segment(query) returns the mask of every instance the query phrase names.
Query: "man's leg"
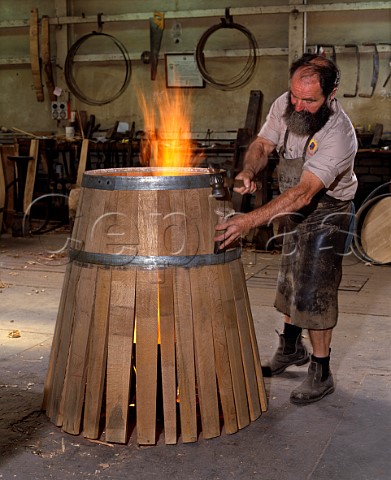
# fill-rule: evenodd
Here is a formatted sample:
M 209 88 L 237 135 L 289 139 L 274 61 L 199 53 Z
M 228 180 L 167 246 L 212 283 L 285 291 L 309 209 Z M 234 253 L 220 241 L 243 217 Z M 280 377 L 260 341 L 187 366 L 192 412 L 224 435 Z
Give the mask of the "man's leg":
M 308 330 L 313 350 L 307 377 L 301 385 L 291 393 L 291 399 L 292 403 L 299 404 L 306 404 L 315 402 L 323 398 L 324 396 L 333 392 L 335 388 L 333 378 L 329 367 L 330 355 L 330 347 L 332 335 L 332 329 L 324 330 Z
M 279 345 L 276 352 L 270 362 L 269 369 L 266 367 L 265 371 L 266 375 L 277 375 L 283 373 L 288 366 L 295 365 L 299 366 L 308 363 L 309 359 L 309 354 L 305 346 L 302 341 L 302 329 L 292 324 L 289 316 L 285 315 L 284 318 L 284 330 L 282 334 L 279 334 Z
M 325 330 L 308 330 L 309 335 L 313 350 L 313 354 L 317 357 L 328 357 L 331 343 L 333 329 L 327 329 Z

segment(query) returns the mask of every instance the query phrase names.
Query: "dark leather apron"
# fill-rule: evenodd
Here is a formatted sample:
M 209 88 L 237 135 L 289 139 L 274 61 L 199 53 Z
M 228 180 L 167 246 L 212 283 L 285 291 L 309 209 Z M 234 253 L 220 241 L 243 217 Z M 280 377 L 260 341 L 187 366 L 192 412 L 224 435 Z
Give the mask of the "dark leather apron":
M 334 327 L 337 321 L 338 313 L 338 287 L 340 283 L 342 272 L 342 260 L 344 255 L 346 239 L 348 235 L 352 209 L 352 201 L 341 201 L 328 196 L 323 189 L 313 199 L 310 204 L 298 212 L 288 214 L 283 217 L 284 225 L 284 238 L 280 271 L 278 278 L 275 306 L 281 312 L 291 317 L 292 323 L 303 328 L 314 329 L 326 329 Z M 289 131 L 285 135 L 283 147 L 279 151 L 278 179 L 281 192 L 293 187 L 299 183 L 303 168 L 307 149 L 312 136 L 307 139 L 302 157 L 291 159 L 284 158 Z
M 307 140 L 301 157 L 291 159 L 287 159 L 285 156 L 287 142 L 289 134 L 289 130 L 287 129 L 284 137 L 284 141 L 283 145 L 279 151 L 279 163 L 277 167 L 277 173 L 279 185 L 279 189 L 281 193 L 290 188 L 295 186 L 299 183 L 303 169 L 307 149 L 311 139 L 312 135 L 309 136 Z

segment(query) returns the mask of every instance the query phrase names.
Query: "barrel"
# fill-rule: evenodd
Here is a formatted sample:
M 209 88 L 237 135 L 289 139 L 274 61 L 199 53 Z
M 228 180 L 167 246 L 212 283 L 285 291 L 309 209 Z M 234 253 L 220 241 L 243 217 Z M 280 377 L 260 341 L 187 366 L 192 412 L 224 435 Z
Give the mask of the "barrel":
M 196 442 L 200 434 L 205 438 L 234 433 L 259 417 L 268 408 L 260 360 L 239 247 L 214 254 L 214 231 L 222 201 L 211 195 L 212 174 L 205 168 L 144 168 L 140 167 L 89 171 L 84 173 L 73 231 L 45 386 L 43 407 L 51 421 L 68 433 L 94 439 L 104 437 L 106 442 L 127 443 L 132 432 L 132 425 L 136 427 L 138 445 L 154 445 L 157 441 L 157 423 L 163 418 L 164 443 Z
M 367 262 L 380 265 L 391 263 L 391 194 L 380 194 L 365 201 L 356 214 L 356 223 L 354 239 L 355 252 L 359 255 L 361 259 Z

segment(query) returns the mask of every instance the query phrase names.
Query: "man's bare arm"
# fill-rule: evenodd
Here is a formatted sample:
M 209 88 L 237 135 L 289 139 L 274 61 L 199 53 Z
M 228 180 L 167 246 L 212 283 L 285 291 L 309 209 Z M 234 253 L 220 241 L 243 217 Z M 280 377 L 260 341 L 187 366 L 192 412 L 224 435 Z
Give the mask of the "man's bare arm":
M 311 173 L 304 171 L 298 185 L 287 190 L 283 193 L 263 206 L 243 215 L 236 215 L 226 222 L 216 226 L 216 231 L 225 230 L 225 232 L 216 236 L 214 240 L 221 243 L 220 248 L 224 248 L 237 239 L 246 232 L 253 228 L 266 224 L 278 215 L 295 212 L 299 210 L 310 203 L 315 194 L 324 188 L 324 184 L 318 177 Z
M 250 145 L 247 150 L 244 158 L 243 169 L 236 177 L 236 180 L 243 180 L 243 186 L 234 188 L 235 191 L 241 194 L 252 193 L 256 190 L 255 178 L 257 173 L 265 168 L 268 162 L 268 157 L 275 147 L 273 143 L 261 137 L 256 137 Z

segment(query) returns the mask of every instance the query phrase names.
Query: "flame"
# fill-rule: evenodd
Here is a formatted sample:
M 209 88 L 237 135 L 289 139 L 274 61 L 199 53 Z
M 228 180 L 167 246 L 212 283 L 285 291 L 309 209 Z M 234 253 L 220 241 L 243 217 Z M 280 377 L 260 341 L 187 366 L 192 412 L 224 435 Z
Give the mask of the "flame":
M 191 128 L 191 121 L 190 96 L 185 94 L 181 89 L 162 89 L 158 92 L 155 92 L 154 99 L 154 106 L 148 105 L 143 93 L 139 93 L 139 102 L 144 118 L 144 130 L 147 136 L 143 140 L 141 148 L 141 155 L 143 163 L 153 167 L 188 167 L 194 165 L 196 160 L 192 157 L 192 144 L 190 136 Z

